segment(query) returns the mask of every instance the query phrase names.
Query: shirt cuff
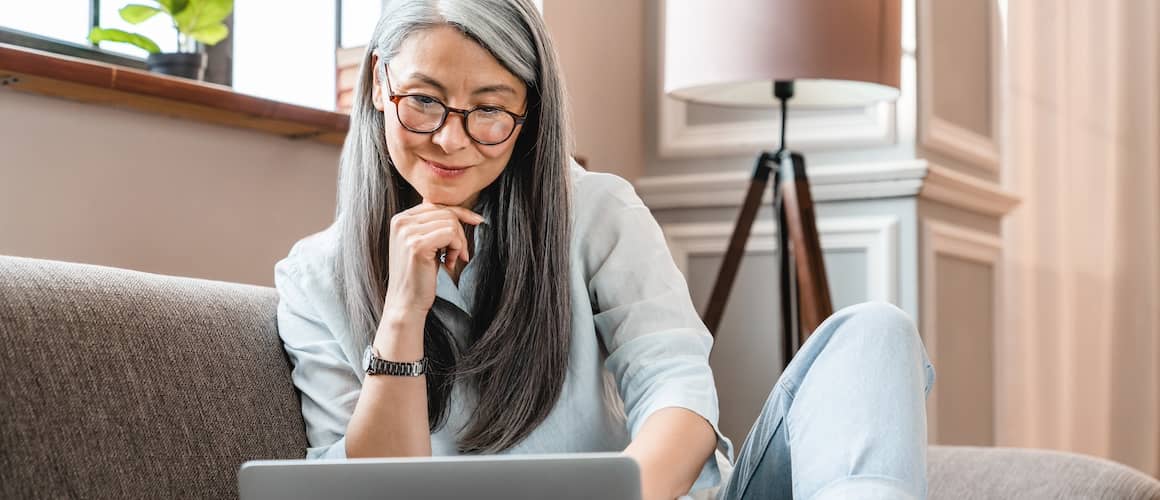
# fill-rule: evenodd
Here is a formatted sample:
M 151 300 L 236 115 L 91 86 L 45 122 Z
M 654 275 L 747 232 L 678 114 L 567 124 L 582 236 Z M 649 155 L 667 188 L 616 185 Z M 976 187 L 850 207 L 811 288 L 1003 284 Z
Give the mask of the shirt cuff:
M 649 416 L 663 408 L 674 407 L 684 408 L 701 416 L 710 424 L 716 436 L 717 444 L 715 453 L 708 458 L 690 491 L 695 491 L 720 485 L 723 478 L 718 462 L 718 451 L 730 465 L 733 461 L 733 444 L 721 432 L 718 425 L 719 411 L 717 395 L 711 370 L 708 363 L 708 350 L 712 340 L 707 334 L 701 335 L 685 330 L 674 330 L 645 335 L 631 340 L 623 345 L 606 360 L 606 366 L 616 379 L 624 404 L 630 434 L 634 439 Z
M 345 436 L 329 446 L 313 447 L 307 448 L 306 459 L 343 459 L 347 458 L 345 446 Z

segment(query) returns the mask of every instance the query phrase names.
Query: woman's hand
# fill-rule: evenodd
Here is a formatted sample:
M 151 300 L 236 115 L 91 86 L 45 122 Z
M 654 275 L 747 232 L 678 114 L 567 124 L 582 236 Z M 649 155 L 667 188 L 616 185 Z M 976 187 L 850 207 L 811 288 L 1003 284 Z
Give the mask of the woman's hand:
M 444 206 L 424 202 L 392 217 L 390 228 L 388 284 L 384 305 L 384 317 L 425 318 L 434 301 L 439 261 L 437 253 L 446 248 L 445 265 L 452 272 L 457 260 L 468 262 L 470 258 L 467 241 L 462 224 L 477 225 L 483 221 L 483 217 L 462 207 Z

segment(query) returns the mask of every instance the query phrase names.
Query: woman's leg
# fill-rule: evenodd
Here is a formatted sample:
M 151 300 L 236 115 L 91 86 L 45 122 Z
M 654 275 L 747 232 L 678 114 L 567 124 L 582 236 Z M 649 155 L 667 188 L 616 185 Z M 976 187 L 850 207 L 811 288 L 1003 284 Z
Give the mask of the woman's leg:
M 843 309 L 824 321 L 797 353 L 770 394 L 761 413 L 739 453 L 728 484 L 721 490 L 720 499 L 733 500 L 790 498 L 823 500 L 834 499 L 922 499 L 926 497 L 926 423 L 925 398 L 934 380 L 934 372 L 912 320 L 896 307 L 882 303 L 866 303 Z

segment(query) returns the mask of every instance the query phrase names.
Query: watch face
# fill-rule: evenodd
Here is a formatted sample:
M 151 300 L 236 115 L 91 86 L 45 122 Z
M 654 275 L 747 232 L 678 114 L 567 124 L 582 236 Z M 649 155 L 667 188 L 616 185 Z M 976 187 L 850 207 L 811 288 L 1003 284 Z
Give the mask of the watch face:
M 363 360 L 363 365 L 368 371 L 371 365 L 372 355 L 373 355 L 372 350 L 369 345 L 364 351 Z

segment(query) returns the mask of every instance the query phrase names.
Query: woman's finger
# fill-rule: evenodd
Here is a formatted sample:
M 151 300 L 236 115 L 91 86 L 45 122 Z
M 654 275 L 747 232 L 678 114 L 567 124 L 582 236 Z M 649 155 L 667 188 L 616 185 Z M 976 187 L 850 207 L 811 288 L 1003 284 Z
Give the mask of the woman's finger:
M 473 225 L 477 225 L 483 222 L 484 220 L 483 216 L 473 211 L 460 207 L 449 207 L 451 206 L 445 208 L 456 216 L 463 222 Z
M 460 254 L 468 254 L 467 242 L 462 225 L 458 220 L 450 220 L 445 217 L 428 222 L 408 227 L 408 233 L 418 236 L 428 235 L 444 230 L 448 230 L 450 235 L 446 241 L 440 241 L 438 247 L 417 249 L 424 252 L 430 251 L 430 255 L 437 257 L 439 249 L 447 249 L 446 262 L 453 264 Z
M 407 225 L 417 222 L 422 222 L 431 219 L 431 214 L 438 214 L 442 212 L 442 208 L 431 204 L 423 203 L 396 214 L 390 219 L 390 227 L 393 232 L 396 232 Z
M 408 216 L 407 222 L 414 224 L 424 223 L 437 220 L 447 220 L 462 224 L 463 222 L 456 213 L 448 209 L 448 207 L 442 207 L 435 209 Z
M 415 250 L 422 258 L 433 259 L 437 260 L 437 257 L 440 250 L 446 247 L 449 253 L 457 247 L 462 245 L 462 240 L 456 237 L 455 230 L 450 227 L 443 227 L 431 231 L 415 238 L 416 245 Z M 455 261 L 448 261 L 452 263 Z
M 401 212 L 399 214 L 416 215 L 433 210 L 442 208 L 444 206 L 424 201 Z
M 484 220 L 483 216 L 475 212 L 465 208 L 457 206 L 432 204 L 424 199 L 423 205 L 432 205 L 447 210 L 453 214 L 463 222 L 468 224 L 477 225 Z

